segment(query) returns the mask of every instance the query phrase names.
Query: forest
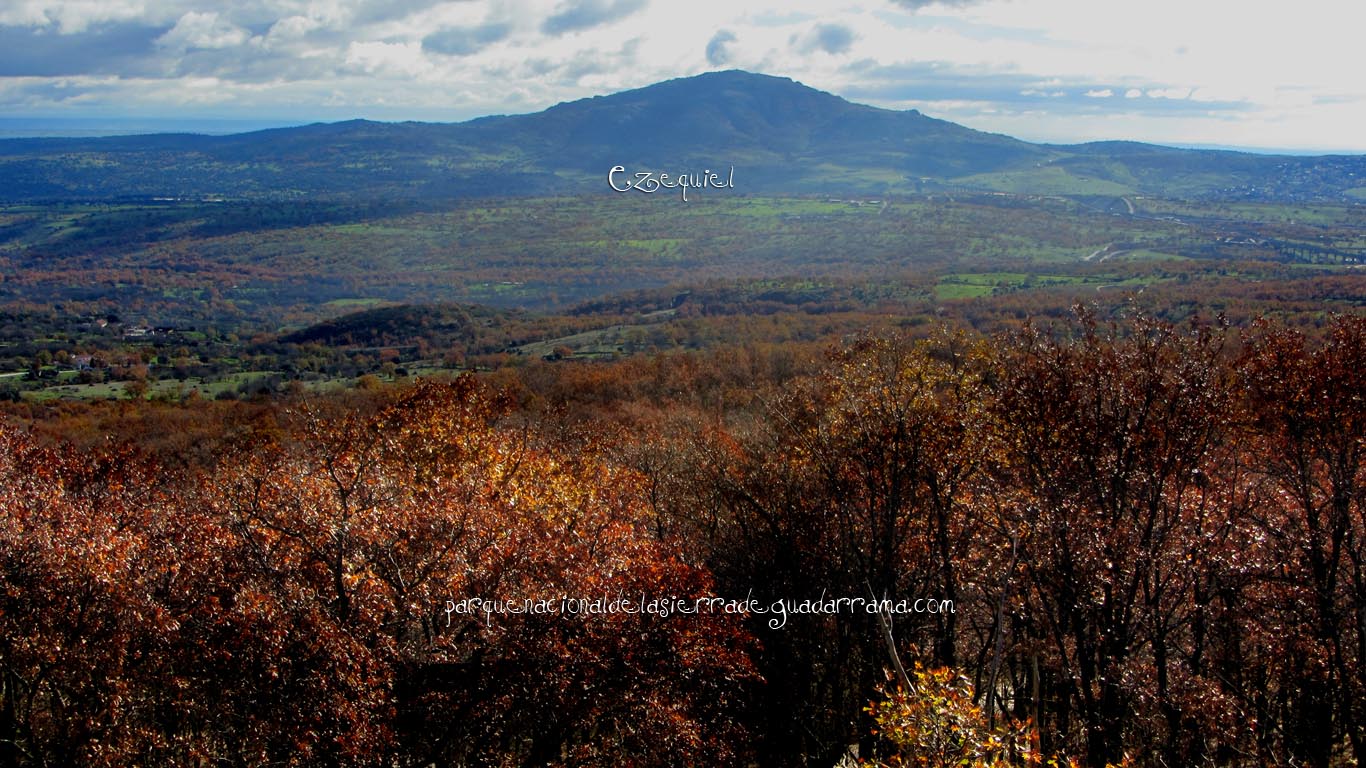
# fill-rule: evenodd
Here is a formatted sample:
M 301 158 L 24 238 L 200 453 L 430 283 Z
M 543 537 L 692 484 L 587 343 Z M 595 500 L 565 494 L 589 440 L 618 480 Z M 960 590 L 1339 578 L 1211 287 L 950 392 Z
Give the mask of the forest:
M 1350 765 L 1366 760 L 1366 325 L 1359 311 L 1233 322 L 1214 316 L 1163 317 L 1131 302 L 1116 312 L 1090 305 L 981 332 L 963 321 L 875 325 L 782 344 L 748 341 L 591 360 L 537 359 L 486 370 L 397 377 L 330 392 L 297 388 L 259 399 L 23 401 L 10 407 L 0 438 L 0 765 L 660 765 L 833 765 L 843 758 L 871 766 Z M 650 601 L 672 605 L 794 605 L 780 626 L 759 610 L 625 611 Z M 847 610 L 853 599 L 939 606 L 935 611 Z M 843 597 L 834 612 L 796 608 Z
M 1346 768 L 1366 764 L 1366 156 L 1249 154 L 1131 142 L 1039 144 L 982 132 L 915 111 L 864 106 L 780 76 L 713 72 L 461 124 L 361 120 L 213 136 L 188 134 L 0 139 L 0 768 Z M 528 7 L 491 11 L 480 32 L 449 26 L 479 4 L 439 9 L 392 3 L 425 29 L 405 43 L 376 4 L 313 4 L 279 24 L 182 9 L 128 36 L 127 44 L 204 64 L 185 109 L 228 108 L 280 85 L 258 68 L 248 89 L 220 70 L 232 47 L 264 54 L 304 44 L 320 5 L 345 28 L 385 30 L 382 41 L 347 48 L 345 73 L 327 84 L 341 99 L 428 44 L 452 65 L 537 25 Z M 1097 109 L 1208 111 L 1230 142 L 1256 128 L 1254 103 L 1211 97 L 1225 88 L 1069 83 L 1086 130 Z M 539 69 L 591 28 L 644 9 L 645 2 L 559 2 L 543 32 L 563 41 L 510 51 L 522 86 L 570 75 Z M 921 78 L 844 54 L 863 32 L 821 21 L 809 38 L 845 38 L 807 48 L 807 31 L 787 45 L 801 57 L 877 83 Z M 609 169 L 676 173 L 728 169 L 726 187 L 624 195 Z M 52 92 L 77 114 L 109 83 L 153 89 L 156 68 L 60 77 Z M 19 60 L 74 31 L 65 12 L 31 8 L 33 37 L 0 23 Z M 649 47 L 629 37 L 571 63 L 574 81 L 595 82 Z M 94 39 L 123 50 L 124 19 L 148 10 L 69 9 Z M 1000 73 L 1015 106 L 1066 96 L 1062 85 L 1028 85 L 1012 61 Z M 317 20 L 297 71 L 326 71 L 313 45 L 346 35 Z M 971 41 L 1013 55 L 1033 37 L 1000 28 Z M 426 102 L 484 90 L 480 78 L 447 77 Z M 74 42 L 42 55 L 60 74 L 89 57 Z M 1346 96 L 1266 84 L 1287 100 L 1350 104 Z M 734 31 L 705 29 L 707 61 L 719 67 Z M 932 69 L 935 93 L 980 67 Z M 774 36 L 783 13 L 745 14 Z M 858 30 L 887 16 L 889 7 L 860 14 Z

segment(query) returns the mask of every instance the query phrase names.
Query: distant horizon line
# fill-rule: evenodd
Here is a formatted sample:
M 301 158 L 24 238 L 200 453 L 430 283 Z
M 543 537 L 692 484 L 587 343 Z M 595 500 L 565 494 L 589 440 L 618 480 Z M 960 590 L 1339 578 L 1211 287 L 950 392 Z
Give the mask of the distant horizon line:
M 209 136 L 225 136 L 273 129 L 301 127 L 317 124 L 331 124 L 362 120 L 393 124 L 412 122 L 437 125 L 461 123 L 488 115 L 461 120 L 399 119 L 382 119 L 367 117 L 322 118 L 314 119 L 301 118 L 149 117 L 92 117 L 10 116 L 0 117 L 0 140 L 17 139 L 75 139 L 168 134 L 195 134 Z M 1366 149 L 1276 147 L 1188 142 L 1165 142 L 1131 138 L 1043 139 L 1011 136 L 1019 140 L 1037 144 L 1072 146 L 1091 143 L 1128 142 L 1181 149 L 1240 152 L 1250 154 L 1299 156 L 1366 155 Z

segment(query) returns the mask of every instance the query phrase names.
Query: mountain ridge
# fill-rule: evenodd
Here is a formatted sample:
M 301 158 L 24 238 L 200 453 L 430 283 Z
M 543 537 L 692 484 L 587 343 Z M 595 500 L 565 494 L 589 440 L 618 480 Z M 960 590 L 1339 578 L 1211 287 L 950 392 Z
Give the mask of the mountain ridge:
M 640 88 L 560 103 L 534 114 L 484 116 L 460 123 L 384 122 L 361 119 L 222 135 L 184 133 L 88 138 L 21 138 L 0 140 L 0 199 L 11 201 L 175 197 L 375 199 L 609 193 L 605 175 L 612 166 L 671 172 L 735 165 L 741 194 L 891 194 L 954 190 L 1076 195 L 1154 194 L 1185 197 L 1355 201 L 1366 198 L 1366 156 L 1261 155 L 1220 150 L 1183 149 L 1121 140 L 1072 145 L 1036 144 L 1000 134 L 979 131 L 912 110 L 897 111 L 856 103 L 783 77 L 729 70 L 667 80 Z

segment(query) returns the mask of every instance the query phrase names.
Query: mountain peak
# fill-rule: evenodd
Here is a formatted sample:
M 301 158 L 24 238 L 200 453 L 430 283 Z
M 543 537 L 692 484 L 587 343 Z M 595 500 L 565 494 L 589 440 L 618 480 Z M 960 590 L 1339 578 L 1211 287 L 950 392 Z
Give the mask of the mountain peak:
M 734 69 L 708 72 L 688 77 L 665 81 L 652 87 L 672 86 L 666 90 L 692 91 L 700 95 L 727 96 L 733 98 L 741 94 L 747 94 L 753 97 L 766 96 L 772 98 L 780 97 L 789 99 L 810 101 L 828 106 L 841 105 L 845 107 L 857 106 L 836 95 L 814 88 L 791 78 Z
M 480 127 L 503 134 L 525 130 L 523 148 L 540 141 L 540 158 L 557 158 L 585 170 L 629 164 L 678 168 L 694 162 L 708 166 L 732 164 L 763 167 L 768 178 L 784 178 L 791 167 L 852 160 L 859 164 L 909 176 L 953 175 L 1034 160 L 1040 153 L 1029 144 L 925 117 L 916 111 L 899 112 L 858 104 L 787 78 L 732 69 L 673 79 L 627 91 L 560 104 L 541 113 L 482 123 Z
M 664 81 L 654 85 L 664 85 L 670 83 L 691 82 L 710 85 L 754 87 L 785 87 L 820 92 L 791 78 L 763 73 L 758 73 L 737 69 L 715 70 Z
M 629 90 L 558 104 L 552 110 L 579 105 L 599 105 L 603 103 L 642 104 L 669 102 L 676 109 L 687 109 L 700 103 L 743 100 L 760 98 L 816 101 L 828 107 L 836 105 L 853 106 L 842 98 L 810 87 L 789 78 L 732 69 L 707 72 L 690 76 L 676 78 Z

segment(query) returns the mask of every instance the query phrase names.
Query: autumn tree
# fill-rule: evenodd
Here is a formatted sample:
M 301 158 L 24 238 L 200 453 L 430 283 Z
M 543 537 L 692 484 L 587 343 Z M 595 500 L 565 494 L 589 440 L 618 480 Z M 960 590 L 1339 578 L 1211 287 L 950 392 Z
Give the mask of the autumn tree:
M 284 441 L 252 450 L 247 463 L 217 481 L 226 484 L 225 510 L 264 572 L 294 582 L 391 677 L 380 687 L 392 708 L 400 753 L 426 763 L 516 759 L 527 764 L 603 764 L 627 752 L 662 765 L 706 756 L 723 763 L 734 750 L 727 705 L 736 683 L 749 675 L 738 617 L 609 615 L 452 615 L 445 607 L 463 597 L 517 601 L 626 595 L 696 599 L 710 588 L 706 574 L 674 562 L 650 536 L 633 475 L 594 460 L 589 449 L 567 461 L 546 454 L 521 432 L 494 427 L 507 403 L 468 376 L 448 385 L 428 382 L 401 391 L 373 413 L 303 411 Z
M 797 380 L 762 397 L 753 418 L 705 428 L 697 441 L 693 515 L 710 519 L 711 551 L 708 562 L 728 592 L 766 601 L 830 596 L 967 600 L 960 570 L 979 527 L 968 511 L 971 498 L 983 490 L 981 468 L 992 443 L 989 415 L 982 398 L 988 366 L 983 350 L 957 337 L 947 336 L 931 341 L 867 337 L 833 354 L 824 375 Z M 796 617 L 782 630 L 754 623 L 765 650 L 760 667 L 769 683 L 760 710 L 772 718 L 765 725 L 769 752 L 779 764 L 834 758 L 864 731 L 854 716 L 878 683 L 885 658 L 881 635 L 871 614 Z M 948 613 L 903 617 L 898 628 L 900 640 L 923 646 L 939 661 L 954 661 L 958 652 L 957 615 Z
M 1145 318 L 1105 329 L 1084 312 L 1076 326 L 1058 329 L 1024 328 L 1005 350 L 997 405 L 1010 447 L 1002 485 L 1013 493 L 1027 527 L 1022 543 L 1021 572 L 1028 593 L 1017 617 L 1022 630 L 1017 691 L 1029 691 L 1050 752 L 1066 747 L 1076 735 L 1091 766 L 1119 762 L 1128 749 L 1142 748 L 1181 764 L 1201 759 L 1199 704 L 1204 697 L 1220 695 L 1217 680 L 1194 673 L 1186 657 L 1193 620 L 1198 558 L 1211 541 L 1203 537 L 1226 511 L 1211 502 L 1212 476 L 1219 476 L 1233 399 L 1226 366 L 1221 363 L 1222 334 L 1207 325 L 1180 328 Z M 1217 722 L 1234 739 L 1241 723 Z
M 1304 333 L 1263 323 L 1251 333 L 1240 366 L 1255 431 L 1257 466 L 1270 485 L 1256 525 L 1270 544 L 1276 568 L 1265 573 L 1264 586 L 1275 598 L 1263 620 L 1279 645 L 1278 676 L 1262 701 L 1269 720 L 1283 713 L 1286 742 L 1293 756 L 1312 766 L 1332 765 L 1338 746 L 1346 739 L 1357 762 L 1366 761 L 1366 534 L 1366 319 L 1358 315 L 1334 318 L 1321 342 L 1312 342 Z
M 993 725 L 975 700 L 971 680 L 947 667 L 926 668 L 917 660 L 905 681 L 910 687 L 899 685 L 885 696 L 869 705 L 868 710 L 876 725 L 878 756 L 861 764 L 871 768 L 900 768 L 904 766 L 923 766 L 927 768 L 1010 768 L 1014 766 L 1039 765 L 1043 762 L 1031 743 L 1029 725 L 1022 723 Z
M 173 765 L 617 764 L 626 756 L 639 765 L 730 764 L 746 753 L 735 702 L 754 677 L 738 615 L 646 612 L 457 613 L 447 607 L 464 598 L 525 600 L 673 598 L 686 605 L 712 593 L 708 573 L 678 561 L 653 538 L 635 474 L 596 458 L 590 449 L 561 461 L 524 433 L 495 424 L 504 406 L 495 393 L 467 378 L 384 390 L 346 400 L 302 404 L 273 427 L 248 432 L 212 467 L 175 475 L 117 446 L 88 452 L 36 448 L 22 435 L 2 432 L 0 516 L 0 735 L 6 764 Z

